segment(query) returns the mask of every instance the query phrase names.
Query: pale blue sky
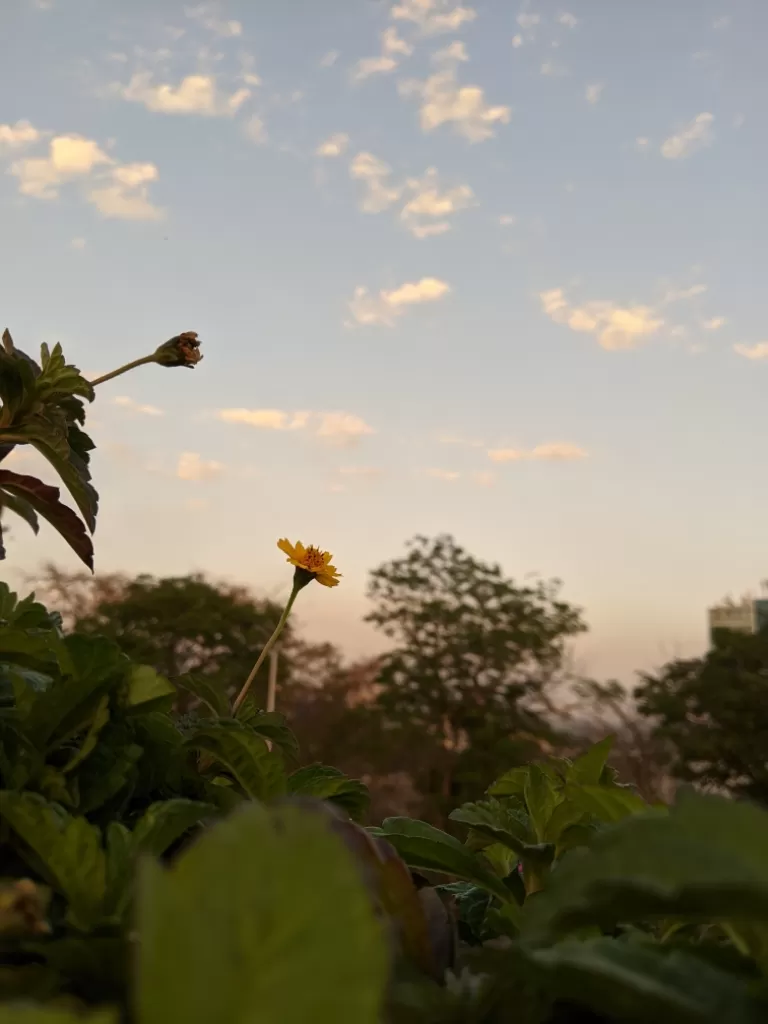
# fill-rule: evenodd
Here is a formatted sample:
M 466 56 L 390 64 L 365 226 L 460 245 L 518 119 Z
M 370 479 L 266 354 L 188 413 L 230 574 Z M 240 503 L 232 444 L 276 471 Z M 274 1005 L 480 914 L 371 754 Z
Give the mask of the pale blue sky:
M 53 340 L 88 374 L 103 372 L 185 329 L 199 331 L 206 359 L 193 373 L 148 367 L 100 388 L 91 419 L 102 504 L 96 540 L 98 569 L 177 574 L 199 569 L 280 597 L 291 579 L 274 542 L 283 534 L 332 549 L 345 581 L 338 589 L 304 592 L 298 616 L 312 637 L 334 639 L 352 654 L 375 650 L 379 641 L 362 622 L 366 573 L 419 532 L 450 531 L 468 549 L 520 578 L 529 572 L 560 576 L 566 597 L 583 606 L 592 631 L 577 648 L 582 670 L 629 679 L 633 670 L 703 647 L 706 604 L 755 585 L 768 573 L 764 526 L 768 496 L 764 443 L 768 350 L 762 284 L 766 271 L 768 134 L 766 130 L 768 7 L 762 0 L 543 0 L 532 2 L 421 0 L 195 4 L 135 0 L 5 0 L 0 10 L 0 319 L 28 351 Z M 76 569 L 75 559 L 48 528 L 37 541 L 17 527 L 7 570 L 30 570 L 44 557 Z

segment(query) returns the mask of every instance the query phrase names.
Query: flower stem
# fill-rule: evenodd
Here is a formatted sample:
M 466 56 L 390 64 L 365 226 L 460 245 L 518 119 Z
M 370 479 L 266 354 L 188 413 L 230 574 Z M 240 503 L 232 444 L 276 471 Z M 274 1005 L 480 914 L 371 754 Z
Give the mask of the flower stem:
M 295 584 L 275 629 L 262 650 L 233 705 L 233 717 L 237 716 L 238 711 L 245 699 L 256 674 L 280 635 L 287 621 L 294 602 L 301 587 Z
M 90 382 L 92 386 L 98 385 L 114 378 L 136 367 L 156 361 L 154 352 L 153 354 L 132 361 Z

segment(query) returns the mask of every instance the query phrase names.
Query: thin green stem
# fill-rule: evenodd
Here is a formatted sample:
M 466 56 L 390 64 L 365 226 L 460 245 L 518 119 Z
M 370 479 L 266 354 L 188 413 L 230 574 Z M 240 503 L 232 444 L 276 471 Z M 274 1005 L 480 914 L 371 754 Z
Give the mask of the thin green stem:
M 90 382 L 92 386 L 98 385 L 114 378 L 139 366 L 147 364 L 156 361 L 155 353 L 132 361 L 119 368 L 96 379 Z
M 262 650 L 242 688 L 233 705 L 233 717 L 237 716 L 238 711 L 245 699 L 256 674 L 280 635 L 288 619 L 294 602 L 301 587 L 295 584 L 278 623 L 274 631 Z

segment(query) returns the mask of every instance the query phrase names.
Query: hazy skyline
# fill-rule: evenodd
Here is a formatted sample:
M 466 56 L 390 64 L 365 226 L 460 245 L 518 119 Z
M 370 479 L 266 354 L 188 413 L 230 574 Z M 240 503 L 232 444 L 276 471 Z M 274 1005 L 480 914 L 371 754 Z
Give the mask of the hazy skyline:
M 580 667 L 597 676 L 620 675 L 704 648 L 707 605 L 756 585 L 768 572 L 763 527 L 768 496 L 762 440 L 768 367 L 768 334 L 759 283 L 765 271 L 768 73 L 763 58 L 768 6 L 756 0 L 647 3 L 406 0 L 258 5 L 102 0 L 6 0 L 0 12 L 0 321 L 27 352 L 55 340 L 88 375 L 104 372 L 184 330 L 198 330 L 205 359 L 193 372 L 146 367 L 101 387 L 89 420 L 101 506 L 95 542 L 97 570 L 178 574 L 200 570 L 281 598 L 291 575 L 275 545 L 282 535 L 330 548 L 344 580 L 334 592 L 309 587 L 296 611 L 309 636 L 335 641 L 351 654 L 374 651 L 381 642 L 362 622 L 367 570 L 402 553 L 410 535 L 448 532 L 477 557 L 498 562 L 517 580 L 532 572 L 563 579 L 565 598 L 583 607 L 591 632 L 576 646 Z M 76 559 L 46 525 L 37 540 L 16 525 L 3 575 L 14 582 L 47 558 L 76 571 Z M 34 454 L 15 459 L 15 468 L 39 466 Z

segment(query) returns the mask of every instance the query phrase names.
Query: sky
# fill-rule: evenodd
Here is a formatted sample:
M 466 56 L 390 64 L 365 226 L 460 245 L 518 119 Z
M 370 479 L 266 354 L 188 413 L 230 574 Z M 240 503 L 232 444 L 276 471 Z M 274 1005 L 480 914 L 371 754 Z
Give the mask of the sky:
M 295 613 L 308 637 L 335 641 L 354 658 L 381 649 L 382 641 L 365 622 L 367 572 L 404 552 L 408 537 L 448 532 L 477 558 L 500 563 L 515 580 L 532 573 L 563 580 L 563 596 L 583 608 L 590 631 L 575 648 L 580 672 L 631 681 L 634 673 L 704 649 L 707 605 L 757 586 L 768 573 L 764 526 L 768 496 L 764 435 L 768 340 L 762 285 L 767 271 L 768 5 L 762 0 L 522 0 L 419 0 L 193 4 L 158 0 L 2 0 L 0 15 L 0 322 L 29 353 L 56 341 L 88 377 L 105 373 L 184 330 L 198 331 L 205 358 L 193 371 L 146 366 L 100 387 L 88 419 L 101 506 L 95 539 L 97 572 L 206 573 L 282 600 L 292 576 L 274 542 L 284 536 L 330 549 L 344 579 L 338 588 L 309 587 Z M 47 559 L 75 572 L 77 559 L 49 527 L 36 537 L 14 528 L 5 575 L 15 583 Z M 6 465 L 54 478 L 33 452 Z

